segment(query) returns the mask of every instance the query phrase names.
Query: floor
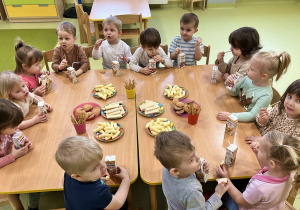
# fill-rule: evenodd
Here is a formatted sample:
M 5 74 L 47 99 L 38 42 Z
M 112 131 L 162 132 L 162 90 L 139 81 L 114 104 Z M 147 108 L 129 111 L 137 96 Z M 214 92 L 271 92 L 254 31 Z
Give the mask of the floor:
M 235 7 L 209 8 L 204 11 L 196 7 L 194 13 L 198 15 L 199 19 L 199 31 L 194 35 L 202 37 L 204 45 L 212 45 L 209 63 L 213 64 L 218 52 L 229 50 L 228 37 L 231 32 L 236 29 L 243 26 L 250 26 L 256 28 L 260 35 L 262 44 L 265 50 L 273 50 L 279 53 L 285 51 L 291 55 L 292 59 L 292 63 L 285 76 L 273 85 L 282 94 L 291 82 L 300 78 L 297 68 L 300 64 L 300 43 L 299 39 L 300 29 L 299 25 L 300 21 L 300 5 L 292 1 L 271 1 L 267 0 L 263 1 L 252 1 L 238 0 Z M 189 12 L 189 9 L 182 9 L 182 1 L 176 2 L 172 1 L 167 5 L 155 6 L 151 6 L 151 12 L 152 16 L 149 20 L 148 27 L 156 27 L 162 36 L 162 44 L 170 44 L 175 35 L 179 35 L 179 20 L 183 13 Z M 149 210 L 149 195 L 148 186 L 139 178 L 136 182 L 132 184 L 133 199 L 134 207 L 142 207 L 146 210 Z M 40 201 L 40 210 L 63 207 L 63 197 L 62 192 L 49 192 L 42 193 Z M 36 28 L 56 28 L 58 22 L 50 23 L 9 23 L 7 20 L 0 22 L 0 29 L 19 29 L 23 28 L 27 29 Z M 165 199 L 160 186 L 158 186 L 157 194 L 158 200 L 158 209 L 167 209 Z M 99 61 L 91 63 L 93 69 L 101 69 Z M 137 45 L 137 40 L 128 40 L 127 43 L 132 47 Z M 214 183 L 204 184 L 205 189 L 214 189 Z M 20 195 L 25 207 L 27 204 L 27 195 Z M 298 209 L 300 209 L 300 200 L 298 196 L 294 205 Z M 77 19 L 63 19 L 66 21 L 72 22 L 78 27 Z M 0 207 L 1 210 L 6 210 L 11 209 L 9 206 Z M 231 55 L 226 55 L 225 60 L 229 60 Z M 204 60 L 197 63 L 204 64 Z M 188 3 L 187 8 L 190 8 Z

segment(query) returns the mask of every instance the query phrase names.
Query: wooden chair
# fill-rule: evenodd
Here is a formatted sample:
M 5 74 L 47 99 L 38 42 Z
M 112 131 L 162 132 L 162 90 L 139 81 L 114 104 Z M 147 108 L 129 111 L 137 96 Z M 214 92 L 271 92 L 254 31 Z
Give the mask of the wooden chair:
M 206 0 L 189 0 L 190 2 L 190 9 L 192 13 L 193 11 L 193 3 L 196 2 L 196 6 L 199 6 L 199 2 L 202 1 L 202 9 L 204 12 L 205 8 Z M 183 9 L 185 9 L 186 2 L 185 1 L 187 0 L 183 0 Z
M 279 101 L 280 101 L 281 97 L 277 90 L 272 87 L 273 93 L 273 97 L 271 103 L 271 105 Z
M 85 11 L 84 13 L 83 6 L 80 4 L 76 4 L 75 2 L 75 6 L 78 20 L 79 29 L 80 33 L 80 43 L 88 43 L 89 46 L 92 46 L 92 36 L 95 36 L 95 30 L 93 22 L 91 22 L 90 23 L 88 14 Z M 76 1 L 78 0 L 74 0 Z
M 168 45 L 160 45 L 160 46 L 164 51 L 166 54 L 167 56 L 168 54 Z M 130 49 L 131 51 L 132 56 L 135 52 L 140 46 L 135 46 L 137 47 L 133 47 Z
M 295 208 L 287 201 L 286 200 L 285 205 L 283 209 L 284 210 L 296 210 L 296 208 Z
M 209 44 L 208 46 L 204 46 L 204 52 L 202 56 L 205 57 L 206 57 L 206 65 L 208 65 L 209 61 L 210 54 L 210 50 L 211 46 Z
M 125 15 L 118 15 L 114 16 L 121 20 L 122 24 L 122 25 L 127 24 L 136 24 L 140 26 L 137 28 L 128 28 L 122 29 L 122 35 L 119 37 L 122 39 L 132 39 L 137 38 L 138 40 L 138 44 L 140 44 L 140 38 L 139 40 L 140 34 L 143 28 L 142 23 L 142 14 L 127 14 Z
M 86 46 L 82 47 L 85 52 L 85 53 L 87 57 L 87 58 L 91 58 L 92 57 L 92 53 L 94 46 Z
M 48 63 L 48 62 L 52 62 L 53 52 L 54 54 L 54 49 L 47 51 L 42 51 L 43 56 L 45 64 L 47 71 L 49 71 L 50 73 L 50 69 Z

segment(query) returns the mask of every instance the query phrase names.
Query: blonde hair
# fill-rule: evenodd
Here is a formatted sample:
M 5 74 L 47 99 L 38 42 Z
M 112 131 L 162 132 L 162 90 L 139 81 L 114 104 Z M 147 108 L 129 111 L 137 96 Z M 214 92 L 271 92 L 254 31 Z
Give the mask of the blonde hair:
M 103 156 L 102 150 L 98 144 L 92 140 L 86 137 L 82 136 L 72 136 L 74 137 L 69 137 L 61 141 L 56 152 L 55 157 L 57 162 L 60 166 L 66 173 L 70 175 L 75 174 L 80 174 L 85 171 L 88 166 L 97 161 L 102 160 Z
M 296 172 L 293 184 L 297 192 L 300 187 L 300 171 L 299 173 L 300 165 L 300 141 L 290 136 L 277 131 L 271 131 L 266 134 L 268 140 L 271 145 L 269 149 L 269 159 L 273 160 L 276 164 L 277 164 L 284 170 L 289 172 L 293 171 L 297 171 Z
M 56 33 L 58 36 L 58 31 L 64 31 L 68 33 L 73 35 L 74 38 L 76 35 L 76 27 L 71 23 L 65 21 L 63 22 L 62 22 L 57 26 Z
M 263 66 L 262 73 L 264 73 L 268 74 L 270 79 L 273 81 L 273 77 L 276 75 L 275 81 L 278 81 L 281 76 L 286 73 L 288 67 L 289 67 L 291 60 L 290 56 L 287 52 L 283 52 L 279 54 L 273 51 L 263 51 L 256 53 L 255 56 L 264 60 L 265 61 L 262 66 Z
M 105 25 L 113 24 L 118 30 L 118 31 L 122 31 L 122 24 L 121 19 L 120 21 L 117 17 L 111 16 L 107 18 L 103 21 L 102 25 L 103 29 Z
M 31 46 L 27 45 L 19 38 L 18 38 L 16 43 L 15 44 L 15 49 L 16 53 L 15 58 L 16 64 L 16 68 L 14 72 L 17 74 L 21 74 L 24 70 L 22 64 L 24 64 L 28 67 L 30 67 L 34 64 L 43 60 L 43 56 L 41 52 L 37 49 Z
M 14 73 L 8 70 L 4 71 L 5 72 L 0 73 L 0 98 L 2 98 L 8 100 L 13 101 L 9 96 L 11 92 L 15 87 L 19 86 L 24 83 L 23 82 L 21 78 L 21 77 Z

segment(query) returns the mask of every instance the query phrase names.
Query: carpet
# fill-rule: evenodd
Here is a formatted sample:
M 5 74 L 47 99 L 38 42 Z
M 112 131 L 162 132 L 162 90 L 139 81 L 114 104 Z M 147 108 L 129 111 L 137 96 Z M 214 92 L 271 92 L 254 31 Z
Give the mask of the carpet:
M 30 45 L 40 50 L 40 51 L 53 49 L 56 45 L 58 41 L 56 34 L 56 30 L 54 29 L 6 29 L 4 30 L 0 30 L 0 72 L 7 70 L 11 70 L 14 71 L 16 66 L 15 61 L 15 51 L 14 47 L 17 37 L 19 37 L 23 40 L 25 44 Z M 44 67 L 44 62 L 43 65 Z

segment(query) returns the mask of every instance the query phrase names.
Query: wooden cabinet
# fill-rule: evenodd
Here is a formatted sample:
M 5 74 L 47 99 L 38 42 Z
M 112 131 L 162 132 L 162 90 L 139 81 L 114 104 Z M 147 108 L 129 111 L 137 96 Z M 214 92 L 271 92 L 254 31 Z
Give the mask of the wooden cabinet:
M 64 7 L 63 0 L 25 0 L 27 1 L 21 0 L 3 0 L 3 4 L 5 8 L 7 16 L 10 22 L 44 22 L 57 21 L 61 21 L 63 15 L 64 9 Z

